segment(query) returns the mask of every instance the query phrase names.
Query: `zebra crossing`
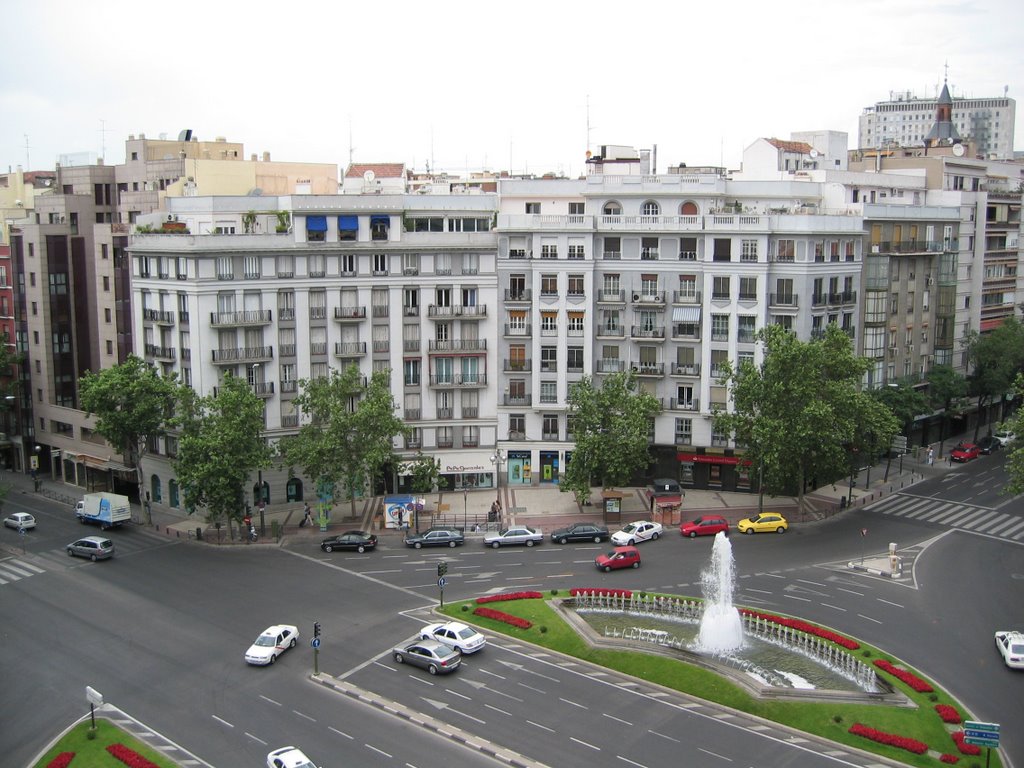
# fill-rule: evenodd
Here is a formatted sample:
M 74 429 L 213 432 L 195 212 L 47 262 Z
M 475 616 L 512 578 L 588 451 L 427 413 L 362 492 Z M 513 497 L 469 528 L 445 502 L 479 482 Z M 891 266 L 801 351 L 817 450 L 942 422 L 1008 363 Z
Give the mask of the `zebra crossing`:
M 0 558 L 0 587 L 50 571 L 62 571 L 77 566 L 89 564 L 87 560 L 69 557 L 65 547 L 52 548 L 34 552 L 30 538 L 27 545 L 28 552 L 23 555 L 17 554 Z M 115 544 L 115 558 L 152 548 L 158 545 L 174 544 L 175 541 L 157 533 L 138 528 L 123 536 L 116 534 L 110 536 Z M 84 536 L 93 533 L 89 531 Z M 17 551 L 20 545 L 12 551 Z
M 1002 512 L 994 508 L 896 493 L 872 506 L 870 510 L 897 517 L 928 522 L 1016 541 L 1024 542 L 1024 514 Z

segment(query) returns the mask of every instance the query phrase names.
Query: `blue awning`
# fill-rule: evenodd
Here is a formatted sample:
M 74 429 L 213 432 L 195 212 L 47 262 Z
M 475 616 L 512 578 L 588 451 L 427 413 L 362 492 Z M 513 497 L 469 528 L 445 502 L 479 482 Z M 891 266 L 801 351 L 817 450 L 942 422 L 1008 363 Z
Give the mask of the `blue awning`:
M 371 215 L 370 221 L 371 225 L 378 224 L 390 225 L 390 216 L 386 215 Z
M 358 231 L 358 217 L 353 215 L 346 215 L 344 216 L 338 216 L 338 227 L 339 231 Z
M 306 216 L 306 230 L 310 232 L 327 232 L 327 221 L 326 216 Z

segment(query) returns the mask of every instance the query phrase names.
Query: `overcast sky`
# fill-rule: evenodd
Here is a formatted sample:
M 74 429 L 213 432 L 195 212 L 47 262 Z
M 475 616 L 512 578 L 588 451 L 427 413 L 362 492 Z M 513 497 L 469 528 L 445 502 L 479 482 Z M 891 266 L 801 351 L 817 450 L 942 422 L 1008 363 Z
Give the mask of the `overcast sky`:
M 734 1 L 625 3 L 516 0 L 512 2 L 293 2 L 65 0 L 6 0 L 3 15 L 5 65 L 0 80 L 0 168 L 52 169 L 60 153 L 92 152 L 114 165 L 124 161 L 124 142 L 129 134 L 174 138 L 186 127 L 204 141 L 220 136 L 244 144 L 246 155 L 268 151 L 275 160 L 337 163 L 394 161 L 457 172 L 466 168 L 580 174 L 588 145 L 620 144 L 657 149 L 658 170 L 681 163 L 738 166 L 743 148 L 758 137 L 788 138 L 791 131 L 826 129 L 847 131 L 853 147 L 862 110 L 898 90 L 933 97 L 947 62 L 953 94 L 987 98 L 1005 93 L 1024 104 L 1024 4 L 1018 0 L 967 2 L 929 0 L 815 0 L 803 3 Z M 1024 116 L 1018 115 L 1015 148 L 1024 150 Z

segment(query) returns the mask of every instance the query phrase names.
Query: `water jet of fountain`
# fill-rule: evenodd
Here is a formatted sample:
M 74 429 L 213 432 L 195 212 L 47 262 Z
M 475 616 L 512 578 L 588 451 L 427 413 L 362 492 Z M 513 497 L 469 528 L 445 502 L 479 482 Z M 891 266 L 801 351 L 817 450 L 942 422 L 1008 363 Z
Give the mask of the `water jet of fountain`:
M 702 589 L 705 601 L 697 643 L 698 650 L 709 654 L 723 654 L 743 646 L 743 630 L 739 611 L 733 604 L 733 595 L 735 584 L 734 565 L 731 543 L 723 531 L 715 535 L 710 566 L 701 573 Z

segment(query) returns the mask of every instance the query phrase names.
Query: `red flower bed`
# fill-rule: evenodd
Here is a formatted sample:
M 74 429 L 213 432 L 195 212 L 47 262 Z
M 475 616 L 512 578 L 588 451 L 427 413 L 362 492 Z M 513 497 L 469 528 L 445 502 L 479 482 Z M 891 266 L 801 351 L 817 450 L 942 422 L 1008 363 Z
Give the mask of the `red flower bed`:
M 944 704 L 936 704 L 934 708 L 944 723 L 958 724 L 962 722 L 962 719 L 955 707 Z
M 487 608 L 478 608 L 474 610 L 474 614 L 480 616 L 497 620 L 522 629 L 529 629 L 533 623 L 528 620 L 499 611 Z
M 130 768 L 160 768 L 156 764 L 134 751 L 118 743 L 106 746 L 106 751 Z
M 978 745 L 969 744 L 964 742 L 964 735 L 963 731 L 956 731 L 951 734 L 951 736 L 961 754 L 973 756 L 979 755 L 981 753 L 981 749 Z
M 539 592 L 533 591 L 518 592 L 487 596 L 481 597 L 476 599 L 476 603 L 481 604 L 492 602 L 526 599 L 542 599 L 543 595 Z
M 946 753 L 941 755 L 939 759 L 941 763 L 954 764 L 959 763 L 959 757 L 951 754 Z
M 631 590 L 602 588 L 571 588 L 570 595 L 574 597 L 583 594 L 587 595 L 591 594 L 601 596 L 608 596 L 629 598 L 633 595 Z
M 918 754 L 923 754 L 928 750 L 928 746 L 923 742 L 911 738 L 888 733 L 865 726 L 858 722 L 849 728 L 849 733 L 870 739 L 878 743 L 896 747 Z
M 859 643 L 842 635 L 807 622 L 797 619 L 788 618 L 747 609 L 741 609 L 741 613 L 748 616 L 764 619 L 780 625 L 822 638 L 835 643 L 849 650 L 855 650 L 861 647 Z
M 56 756 L 47 764 L 47 768 L 67 768 L 67 767 L 75 756 L 75 752 L 62 752 Z
M 885 671 L 894 676 L 909 686 L 915 691 L 921 693 L 933 692 L 932 686 L 927 682 L 907 671 L 897 667 L 887 660 L 881 659 L 876 659 L 873 663 L 877 667 Z

